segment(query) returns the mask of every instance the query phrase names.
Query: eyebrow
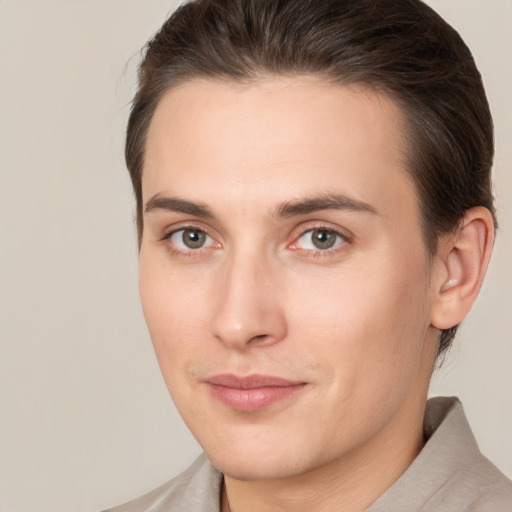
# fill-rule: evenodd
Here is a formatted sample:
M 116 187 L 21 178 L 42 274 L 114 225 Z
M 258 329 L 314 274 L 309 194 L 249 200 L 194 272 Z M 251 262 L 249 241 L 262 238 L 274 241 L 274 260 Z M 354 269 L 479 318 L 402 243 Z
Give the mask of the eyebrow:
M 356 212 L 369 213 L 379 215 L 378 211 L 370 204 L 354 199 L 342 194 L 326 194 L 323 195 L 287 202 L 278 207 L 277 212 L 277 216 L 282 217 L 290 217 L 308 214 L 323 210 L 347 210 Z
M 146 204 L 144 210 L 146 214 L 156 210 L 161 210 L 182 213 L 205 219 L 213 219 L 214 215 L 207 206 L 178 198 L 168 197 L 163 197 L 155 194 Z
M 375 208 L 367 203 L 354 199 L 342 194 L 323 194 L 323 195 L 295 200 L 296 201 L 288 201 L 278 206 L 275 212 L 275 216 L 285 218 L 309 214 L 323 210 L 346 210 L 365 213 L 379 214 Z M 155 210 L 161 210 L 182 213 L 205 219 L 214 219 L 216 215 L 205 205 L 186 200 L 173 197 L 164 197 L 157 194 L 150 199 L 145 205 L 144 212 L 149 213 Z

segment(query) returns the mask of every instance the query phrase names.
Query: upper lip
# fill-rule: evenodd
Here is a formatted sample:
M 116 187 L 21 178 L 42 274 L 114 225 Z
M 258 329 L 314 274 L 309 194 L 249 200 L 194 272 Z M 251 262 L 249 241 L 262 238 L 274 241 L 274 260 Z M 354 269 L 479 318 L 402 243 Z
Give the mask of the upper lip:
M 251 389 L 267 387 L 286 387 L 304 384 L 304 382 L 294 381 L 279 377 L 255 374 L 244 376 L 238 376 L 231 374 L 221 374 L 208 377 L 205 381 L 206 383 L 214 385 L 238 389 Z

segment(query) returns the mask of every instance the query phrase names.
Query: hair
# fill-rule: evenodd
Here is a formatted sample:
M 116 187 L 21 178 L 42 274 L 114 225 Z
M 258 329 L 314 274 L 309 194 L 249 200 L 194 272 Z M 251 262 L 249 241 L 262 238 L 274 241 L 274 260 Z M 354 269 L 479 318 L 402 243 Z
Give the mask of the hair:
M 201 78 L 248 82 L 274 75 L 300 76 L 313 75 L 336 84 L 360 84 L 370 86 L 390 96 L 402 109 L 407 122 L 406 135 L 409 145 L 408 170 L 414 182 L 420 202 L 422 228 L 428 255 L 436 255 L 439 236 L 457 229 L 466 211 L 474 206 L 484 206 L 495 216 L 490 175 L 494 152 L 492 119 L 481 78 L 470 51 L 458 33 L 421 0 L 192 0 L 180 6 L 147 44 L 139 70 L 139 80 L 128 123 L 125 154 L 136 198 L 136 219 L 140 245 L 143 230 L 142 177 L 147 132 L 155 110 L 164 94 L 171 88 L 186 81 Z M 440 332 L 438 354 L 444 353 L 452 343 L 458 326 Z

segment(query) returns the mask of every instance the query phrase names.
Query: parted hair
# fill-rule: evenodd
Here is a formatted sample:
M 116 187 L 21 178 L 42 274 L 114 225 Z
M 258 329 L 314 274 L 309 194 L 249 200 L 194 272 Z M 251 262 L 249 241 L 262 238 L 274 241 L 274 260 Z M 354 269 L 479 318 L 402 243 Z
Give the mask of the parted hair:
M 407 169 L 413 179 L 420 201 L 424 239 L 429 255 L 435 255 L 439 236 L 456 230 L 467 209 L 483 205 L 494 215 L 491 173 L 494 150 L 492 117 L 480 75 L 470 51 L 458 33 L 434 11 L 420 0 L 192 0 L 181 5 L 167 20 L 145 47 L 139 70 L 138 88 L 133 101 L 127 129 L 125 155 L 136 198 L 136 215 L 139 243 L 143 232 L 143 211 L 141 181 L 144 165 L 145 142 L 151 119 L 162 96 L 171 88 L 186 81 L 198 78 L 250 82 L 274 75 L 313 75 L 335 84 L 363 84 L 389 95 L 401 108 L 406 120 L 406 137 L 408 142 Z M 441 332 L 438 353 L 442 354 L 451 344 L 457 330 L 455 326 Z

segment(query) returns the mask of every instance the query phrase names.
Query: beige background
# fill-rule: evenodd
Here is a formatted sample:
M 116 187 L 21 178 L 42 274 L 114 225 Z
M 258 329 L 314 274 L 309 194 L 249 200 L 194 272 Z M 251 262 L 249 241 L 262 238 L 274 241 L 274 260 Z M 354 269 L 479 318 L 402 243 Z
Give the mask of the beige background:
M 182 470 L 199 450 L 176 414 L 160 377 L 140 311 L 136 281 L 137 254 L 132 218 L 133 202 L 123 159 L 123 135 L 140 47 L 163 21 L 173 4 L 169 0 L 0 0 L 0 228 L 0 511 L 5 512 L 81 512 L 99 510 L 143 493 Z M 485 288 L 447 363 L 434 379 L 431 393 L 461 396 L 483 451 L 512 478 L 512 264 L 512 104 L 509 86 L 512 82 L 512 0 L 430 0 L 431 4 L 459 29 L 469 43 L 485 78 L 497 128 L 496 186 L 502 228 Z

